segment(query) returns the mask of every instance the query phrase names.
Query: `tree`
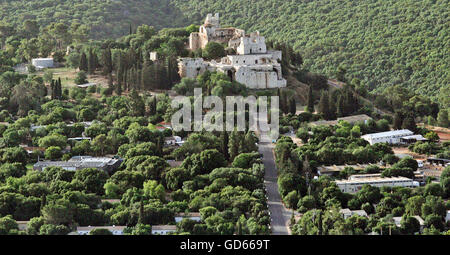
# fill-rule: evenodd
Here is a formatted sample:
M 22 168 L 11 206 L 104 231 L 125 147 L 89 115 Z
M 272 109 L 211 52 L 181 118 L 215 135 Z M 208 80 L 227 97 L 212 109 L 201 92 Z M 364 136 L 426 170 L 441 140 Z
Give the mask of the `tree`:
M 309 86 L 308 89 L 308 93 L 307 104 L 306 111 L 311 112 L 309 113 L 314 113 L 314 99 L 312 86 Z
M 411 115 L 413 114 L 408 114 L 403 120 L 402 124 L 402 128 L 405 129 L 407 129 L 413 132 L 416 132 L 417 130 L 417 126 L 415 122 L 414 116 Z
M 182 188 L 183 183 L 184 181 L 188 181 L 190 179 L 190 175 L 189 171 L 183 168 L 172 168 L 166 172 L 165 177 L 166 184 L 167 188 L 173 191 Z
M 63 225 L 47 224 L 45 224 L 41 226 L 39 230 L 39 235 L 67 235 L 70 231 L 70 230 L 67 226 Z
M 100 152 L 100 155 L 104 155 L 106 149 L 111 147 L 111 138 L 108 137 L 104 134 L 100 134 L 94 138 L 92 142 L 92 146 L 94 151 Z
M 73 223 L 74 209 L 74 205 L 71 204 L 67 201 L 62 200 L 64 201 L 58 201 L 58 203 L 51 203 L 44 206 L 41 211 L 43 217 L 46 224 L 60 225 L 60 224 L 68 226 L 69 225 Z M 41 228 L 42 229 L 43 225 Z
M 79 68 L 80 71 L 88 72 L 88 62 L 87 57 L 85 53 L 86 52 L 82 52 L 80 59 Z
M 144 182 L 143 187 L 144 195 L 145 195 L 150 198 L 154 199 L 158 199 L 163 202 L 165 201 L 165 197 L 166 193 L 164 187 L 163 188 L 162 184 L 158 184 L 158 182 L 153 180 L 148 180 L 150 181 Z
M 403 216 L 401 222 L 401 232 L 403 232 L 405 234 L 413 234 L 420 231 L 420 224 L 417 219 L 411 216 Z
M 393 124 L 393 128 L 397 130 L 400 129 L 401 129 L 403 122 L 403 114 L 397 111 L 396 111 L 394 115 Z
M 62 154 L 61 148 L 57 146 L 51 146 L 47 148 L 44 154 L 46 159 L 51 160 L 57 160 L 61 158 Z
M 336 78 L 337 80 L 342 82 L 346 82 L 346 74 L 347 70 L 344 66 L 340 65 L 337 70 L 336 74 Z
M 13 230 L 19 230 L 17 222 L 15 221 L 11 215 L 7 215 L 7 216 L 0 218 L 0 234 L 3 235 L 7 235 Z
M 436 183 L 430 183 L 425 186 L 424 195 L 426 196 L 430 195 L 440 197 L 443 195 L 443 190 L 440 184 Z
M 76 170 L 73 181 L 79 181 L 82 186 L 84 191 L 88 193 L 94 193 L 99 195 L 103 195 L 104 194 L 104 190 L 103 186 L 104 186 L 108 178 L 108 175 L 102 170 L 101 170 L 94 168 L 86 168 L 84 169 Z
M 79 71 L 76 76 L 75 80 L 74 80 L 77 85 L 84 84 L 88 83 L 87 76 L 86 72 L 84 71 Z
M 241 135 L 236 129 L 232 131 L 231 134 L 228 145 L 229 153 L 230 160 L 234 160 L 234 158 L 238 155 L 241 138 Z
M 289 111 L 290 113 L 295 115 L 296 111 L 296 106 L 295 99 L 292 97 L 289 101 Z
M 93 75 L 97 67 L 98 62 L 97 55 L 94 53 L 92 48 L 90 49 L 89 50 L 88 68 L 88 73 Z
M 107 229 L 103 228 L 96 228 L 92 230 L 89 233 L 89 235 L 113 235 L 113 233 Z
M 450 127 L 449 113 L 447 109 L 441 109 L 438 114 L 437 119 L 437 124 L 442 127 L 446 127 L 446 128 Z
M 408 198 L 407 202 L 405 206 L 405 210 L 407 215 L 412 216 L 421 215 L 421 211 L 422 205 L 425 201 L 425 199 L 421 196 L 414 196 L 409 198 Z
M 331 113 L 329 107 L 329 103 L 328 98 L 329 100 L 328 94 L 326 91 L 322 91 L 322 93 L 319 102 L 319 113 L 321 113 L 323 115 L 324 119 L 329 120 L 331 119 Z
M 284 202 L 288 208 L 297 209 L 297 205 L 299 201 L 299 196 L 297 191 L 296 190 L 292 190 L 294 191 L 289 192 L 283 199 Z
M 208 42 L 202 52 L 203 56 L 203 58 L 208 59 L 217 59 L 225 56 L 225 51 L 223 46 L 219 43 L 211 41 L 212 42 Z
M 113 66 L 111 53 L 111 49 L 109 47 L 103 51 L 102 60 L 103 58 L 103 73 L 104 75 L 109 74 L 111 74 L 113 70 Z

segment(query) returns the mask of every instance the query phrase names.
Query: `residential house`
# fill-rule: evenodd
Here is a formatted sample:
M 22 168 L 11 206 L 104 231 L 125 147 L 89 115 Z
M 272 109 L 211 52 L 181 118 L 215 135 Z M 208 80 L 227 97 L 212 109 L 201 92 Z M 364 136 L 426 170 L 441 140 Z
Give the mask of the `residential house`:
M 184 219 L 188 219 L 193 220 L 199 222 L 201 221 L 201 217 L 200 213 L 196 212 L 192 212 L 188 213 L 179 213 L 175 215 L 175 222 L 178 223 L 182 221 Z
M 156 225 L 152 226 L 152 235 L 165 235 L 176 232 L 176 225 Z

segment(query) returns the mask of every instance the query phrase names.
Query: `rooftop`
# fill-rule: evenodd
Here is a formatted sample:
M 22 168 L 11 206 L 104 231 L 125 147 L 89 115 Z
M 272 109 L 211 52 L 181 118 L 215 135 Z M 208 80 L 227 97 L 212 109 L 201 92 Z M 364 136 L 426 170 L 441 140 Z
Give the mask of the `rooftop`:
M 106 229 L 111 231 L 118 230 L 122 231 L 128 226 L 116 226 L 112 225 L 114 226 L 87 226 L 77 227 L 77 231 L 90 231 L 96 229 Z
M 335 180 L 336 184 L 352 184 L 369 182 L 374 183 L 374 182 L 379 183 L 393 182 L 404 181 L 412 181 L 414 180 L 404 177 L 391 177 L 387 178 L 377 177 L 369 177 L 365 178 L 359 178 L 351 180 Z
M 153 227 L 152 225 L 152 230 L 171 230 L 176 231 L 176 225 L 154 225 Z
M 400 136 L 410 136 L 414 134 L 413 132 L 407 129 L 404 129 L 400 130 L 396 130 L 383 132 L 367 134 L 361 137 L 364 138 L 379 138 L 383 137 Z
M 78 169 L 85 168 L 102 168 L 108 166 L 112 166 L 123 159 L 117 158 L 100 157 L 82 156 L 73 156 L 70 160 L 66 161 L 40 161 L 34 164 L 34 168 L 40 168 L 53 166 L 60 167 L 74 167 Z
M 198 212 L 190 212 L 188 213 L 179 213 L 174 216 L 178 217 L 201 217 L 200 213 Z

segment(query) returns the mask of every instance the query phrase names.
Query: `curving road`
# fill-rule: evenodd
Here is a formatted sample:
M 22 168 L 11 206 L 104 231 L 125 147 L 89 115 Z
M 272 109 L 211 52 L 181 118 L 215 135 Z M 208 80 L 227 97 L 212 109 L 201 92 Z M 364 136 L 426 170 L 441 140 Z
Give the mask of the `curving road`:
M 277 182 L 277 169 L 275 163 L 273 152 L 274 145 L 271 143 L 262 143 L 264 142 L 258 144 L 259 151 L 263 156 L 263 163 L 265 167 L 265 178 L 264 182 L 267 192 L 268 201 L 268 205 L 270 213 L 271 221 L 271 229 L 273 235 L 287 235 L 291 234 L 288 226 L 292 213 L 288 211 L 281 201 L 281 197 L 279 193 Z

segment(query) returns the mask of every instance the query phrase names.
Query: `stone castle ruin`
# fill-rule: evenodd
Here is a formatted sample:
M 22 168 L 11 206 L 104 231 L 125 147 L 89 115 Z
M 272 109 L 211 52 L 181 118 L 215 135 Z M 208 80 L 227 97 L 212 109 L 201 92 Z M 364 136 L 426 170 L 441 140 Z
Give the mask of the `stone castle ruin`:
M 227 74 L 233 80 L 243 84 L 252 89 L 256 89 L 277 88 L 286 86 L 286 80 L 282 77 L 281 66 L 280 62 L 282 57 L 281 51 L 268 51 L 265 42 L 265 38 L 257 32 L 246 35 L 244 30 L 233 28 L 221 28 L 219 21 L 219 13 L 214 14 L 216 15 L 208 14 L 204 23 L 199 29 L 199 32 L 190 33 L 189 42 L 189 47 L 192 51 L 205 48 L 206 44 L 211 41 L 226 44 L 237 53 L 234 55 L 228 55 L 224 57 L 218 62 L 216 60 L 206 61 L 201 58 L 179 58 L 178 63 L 179 73 L 181 77 L 185 77 L 194 78 L 208 70 L 212 72 L 217 71 Z

